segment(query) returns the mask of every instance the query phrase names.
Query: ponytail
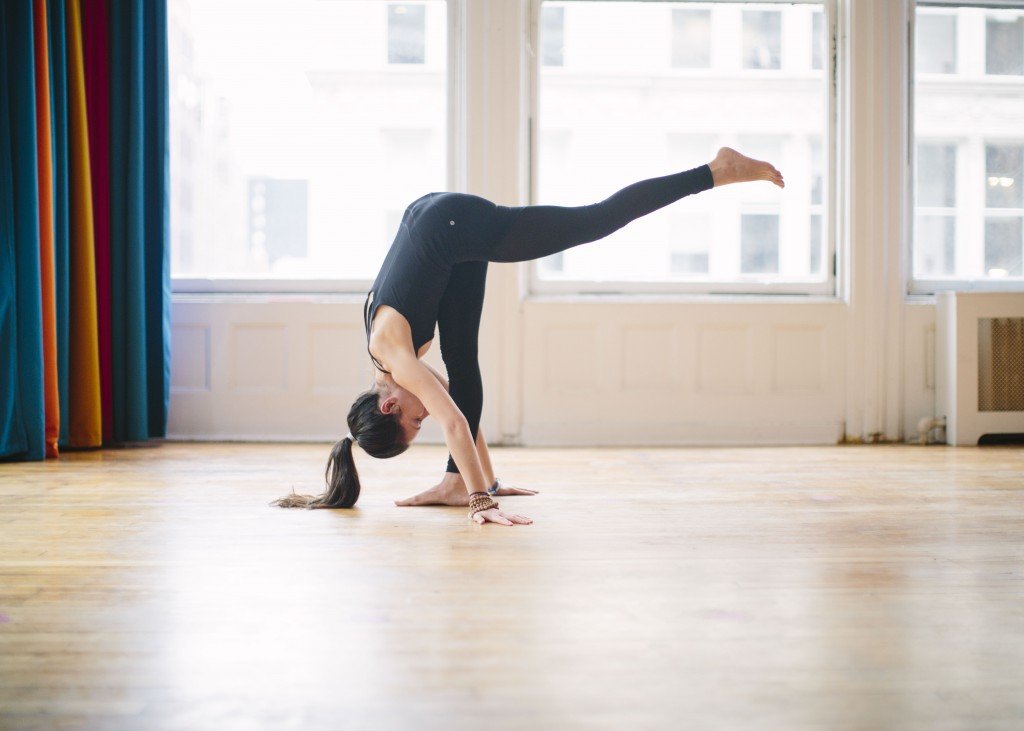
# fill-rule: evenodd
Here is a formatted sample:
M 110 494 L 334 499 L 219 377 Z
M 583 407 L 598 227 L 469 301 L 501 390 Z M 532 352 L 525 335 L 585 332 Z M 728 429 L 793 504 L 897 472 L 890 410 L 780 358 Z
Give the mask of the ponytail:
M 352 508 L 360 496 L 360 485 L 352 454 L 352 439 L 347 436 L 333 446 L 325 471 L 326 491 L 317 497 L 293 493 L 272 502 L 271 505 L 287 508 L 300 507 L 309 509 L 330 508 Z
M 404 452 L 409 445 L 402 440 L 401 430 L 396 414 L 383 414 L 378 408 L 379 394 L 374 388 L 358 395 L 347 416 L 349 434 L 333 446 L 325 471 L 326 490 L 322 495 L 315 496 L 292 493 L 271 503 L 271 505 L 287 508 L 352 508 L 360 496 L 360 484 L 352 453 L 353 435 L 358 437 L 359 445 L 364 452 L 374 457 L 383 459 L 396 456 Z

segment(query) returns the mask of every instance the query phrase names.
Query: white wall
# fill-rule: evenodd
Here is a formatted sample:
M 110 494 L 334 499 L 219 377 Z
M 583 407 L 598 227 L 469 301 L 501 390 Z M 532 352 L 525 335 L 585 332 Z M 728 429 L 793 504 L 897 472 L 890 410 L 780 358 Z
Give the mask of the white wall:
M 902 110 L 906 107 L 905 10 L 901 2 L 859 0 L 840 4 L 841 63 L 839 124 L 840 290 L 836 298 L 612 296 L 525 297 L 526 265 L 490 265 L 481 354 L 486 393 L 483 427 L 490 440 L 526 444 L 667 444 L 832 443 L 842 439 L 898 439 L 934 406 L 926 361 L 935 312 L 931 302 L 907 303 L 903 254 L 906 147 Z M 361 297 L 175 295 L 174 297 L 171 436 L 186 438 L 336 438 L 345 432 L 344 415 L 352 397 L 370 381 L 361 322 Z M 466 56 L 452 69 L 454 128 L 452 146 L 453 186 L 507 205 L 528 201 L 528 112 L 532 92 L 526 48 L 528 8 L 524 1 L 452 0 L 453 62 L 462 44 Z M 440 440 L 432 424 L 423 440 Z M 440 363 L 435 347 L 427 360 Z

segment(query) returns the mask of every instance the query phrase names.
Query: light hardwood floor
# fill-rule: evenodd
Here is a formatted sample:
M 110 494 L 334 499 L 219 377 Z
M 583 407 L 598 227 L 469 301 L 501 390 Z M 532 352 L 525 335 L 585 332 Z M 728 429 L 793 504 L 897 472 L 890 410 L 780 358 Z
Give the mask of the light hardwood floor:
M 69 455 L 54 463 L 0 464 L 0 729 L 585 729 L 1024 729 L 1024 449 L 884 447 L 602 450 L 493 450 L 499 472 L 508 482 L 542 490 L 538 497 L 505 498 L 506 504 L 536 519 L 527 527 L 476 526 L 456 508 L 394 508 L 390 502 L 436 482 L 446 458 L 440 447 L 420 447 L 385 463 L 357 453 L 365 491 L 355 511 L 283 511 L 266 504 L 291 489 L 317 490 L 328 445 L 170 445 Z

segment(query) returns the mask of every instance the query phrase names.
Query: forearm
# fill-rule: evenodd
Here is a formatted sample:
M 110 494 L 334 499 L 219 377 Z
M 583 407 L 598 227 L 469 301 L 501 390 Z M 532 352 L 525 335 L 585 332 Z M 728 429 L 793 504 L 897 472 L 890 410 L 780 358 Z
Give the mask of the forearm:
M 467 423 L 463 421 L 444 429 L 446 444 L 453 459 L 461 474 L 468 493 L 483 492 L 493 483 L 493 477 L 488 481 L 481 463 L 481 458 L 471 432 Z M 488 472 L 490 472 L 489 461 L 488 457 Z

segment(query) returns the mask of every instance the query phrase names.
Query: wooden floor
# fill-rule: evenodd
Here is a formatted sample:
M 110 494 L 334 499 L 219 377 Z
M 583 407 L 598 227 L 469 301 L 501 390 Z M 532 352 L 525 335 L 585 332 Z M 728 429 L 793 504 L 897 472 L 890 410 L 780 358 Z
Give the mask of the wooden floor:
M 494 450 L 499 472 L 509 483 L 541 489 L 541 496 L 504 499 L 536 522 L 526 527 L 476 526 L 456 508 L 394 508 L 389 502 L 428 486 L 440 476 L 445 455 L 438 447 L 419 447 L 387 463 L 357 454 L 365 489 L 357 511 L 282 511 L 266 503 L 291 489 L 316 490 L 327 445 L 168 445 L 70 455 L 54 463 L 0 464 L 0 729 L 647 729 L 1024 729 L 1024 450 L 1017 448 L 874 447 L 651 450 Z

